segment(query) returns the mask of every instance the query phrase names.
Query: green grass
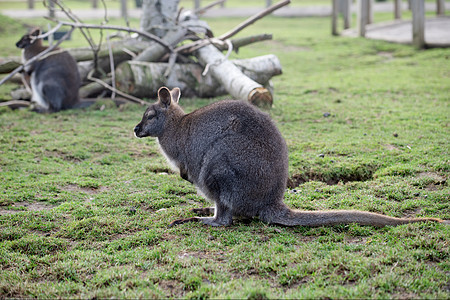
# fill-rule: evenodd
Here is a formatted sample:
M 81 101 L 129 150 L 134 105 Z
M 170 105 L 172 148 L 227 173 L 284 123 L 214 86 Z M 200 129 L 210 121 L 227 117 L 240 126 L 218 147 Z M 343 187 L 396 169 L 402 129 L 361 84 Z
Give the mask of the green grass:
M 0 110 L 0 291 L 1 297 L 78 298 L 244 298 L 255 299 L 278 298 L 449 298 L 450 265 L 449 252 L 450 228 L 440 224 L 415 224 L 387 228 L 353 225 L 314 228 L 269 226 L 256 220 L 250 222 L 238 221 L 228 228 L 211 228 L 196 224 L 186 224 L 172 228 L 166 227 L 174 219 L 191 216 L 190 208 L 210 205 L 197 194 L 194 187 L 169 170 L 153 139 L 135 139 L 131 130 L 140 120 L 145 107 L 130 104 L 117 108 L 106 100 L 88 109 L 42 115 L 23 110 L 13 111 L 4 108 Z M 232 56 L 242 58 L 273 53 L 278 56 L 283 67 L 283 75 L 274 78 L 275 93 L 274 108 L 269 112 L 287 141 L 290 154 L 290 188 L 286 191 L 285 200 L 290 207 L 307 210 L 330 209 L 361 209 L 401 217 L 425 216 L 450 219 L 449 148 L 450 53 L 448 49 L 416 50 L 408 46 L 368 40 L 331 37 L 329 20 L 320 18 L 286 19 L 267 17 L 240 34 L 274 33 L 274 40 L 243 48 Z M 242 19 L 208 19 L 217 36 L 242 21 Z M 0 39 L 18 40 L 24 29 L 19 23 L 0 33 Z M 182 99 L 181 104 L 189 111 L 219 99 Z M 0 52 L 3 56 L 20 54 L 13 46 L 4 42 Z M 0 96 L 5 99 L 13 85 L 0 86 Z M 68 45 L 86 46 L 82 39 L 75 38 Z

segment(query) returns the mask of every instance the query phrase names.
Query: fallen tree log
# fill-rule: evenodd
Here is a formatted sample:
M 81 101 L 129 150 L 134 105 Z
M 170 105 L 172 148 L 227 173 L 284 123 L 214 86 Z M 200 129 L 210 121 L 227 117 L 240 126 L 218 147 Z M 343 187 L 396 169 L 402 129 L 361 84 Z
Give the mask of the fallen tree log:
M 92 61 L 82 61 L 77 64 L 79 73 L 82 81 L 86 81 L 87 79 L 88 74 L 94 69 L 94 62 Z M 101 70 L 106 74 L 110 72 L 111 70 L 111 66 L 109 57 L 102 57 L 97 60 L 97 67 Z M 125 52 L 121 52 L 123 53 L 114 56 L 114 65 L 117 65 L 125 61 L 130 60 L 131 56 Z
M 83 86 L 79 89 L 79 96 L 81 99 L 94 97 L 101 93 L 105 90 L 104 86 L 97 82 L 92 82 Z M 111 79 L 109 78 L 103 81 L 107 84 L 111 84 Z
M 270 91 L 255 81 L 244 75 L 238 67 L 225 58 L 225 57 L 214 45 L 208 45 L 197 50 L 196 55 L 203 66 L 209 66 L 209 71 L 212 75 L 225 89 L 234 99 L 245 100 L 257 106 L 271 107 L 273 101 L 273 97 Z
M 11 72 L 22 64 L 21 61 L 20 57 L 16 56 L 18 57 L 9 57 L 0 59 L 0 74 L 6 74 Z
M 220 82 L 210 72 L 202 77 L 203 68 L 197 64 L 176 64 L 172 67 L 172 71 L 166 79 L 163 75 L 169 64 L 167 63 L 156 63 L 129 61 L 119 65 L 116 69 L 116 87 L 123 92 L 131 94 L 137 97 L 144 97 L 151 98 L 155 97 L 159 87 L 164 85 L 171 88 L 179 86 L 184 96 L 191 97 L 213 97 L 229 93 Z M 230 61 L 238 70 L 250 78 L 261 88 L 268 83 L 271 78 L 282 73 L 281 65 L 278 59 L 275 55 L 267 55 L 248 59 L 234 60 Z
M 153 45 L 151 42 L 137 40 L 132 38 L 113 42 L 110 46 L 115 65 L 117 65 L 124 61 L 132 59 L 134 54 L 135 57 L 141 52 Z M 78 62 L 78 68 L 82 82 L 85 81 L 89 73 L 95 66 L 93 59 L 94 57 L 92 49 L 88 48 L 72 48 L 67 50 Z M 97 66 L 100 69 L 106 74 L 111 71 L 111 66 L 109 52 L 109 48 L 106 44 L 98 53 Z

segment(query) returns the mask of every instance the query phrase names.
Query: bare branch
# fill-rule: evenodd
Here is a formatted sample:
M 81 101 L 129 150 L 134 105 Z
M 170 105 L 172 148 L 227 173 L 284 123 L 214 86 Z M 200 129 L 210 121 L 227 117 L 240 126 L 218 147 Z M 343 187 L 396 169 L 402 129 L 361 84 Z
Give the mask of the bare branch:
M 240 24 L 233 29 L 225 33 L 218 37 L 218 39 L 223 40 L 227 39 L 233 36 L 242 30 L 255 22 L 260 19 L 278 9 L 288 4 L 292 1 L 288 0 L 284 0 L 284 1 L 279 2 L 269 7 L 257 14 L 249 18 L 245 21 Z
M 229 39 L 225 40 L 225 41 L 227 45 L 227 49 L 228 49 L 226 54 L 222 59 L 218 60 L 213 63 L 207 63 L 205 67 L 203 73 L 202 71 L 202 76 L 205 76 L 209 70 L 210 67 L 216 65 L 218 65 L 229 58 L 229 56 L 231 53 L 233 49 L 233 46 L 230 40 Z
M 37 36 L 31 36 L 32 40 L 38 39 L 42 39 L 46 38 L 57 31 L 63 24 L 59 23 L 56 26 L 44 34 L 41 34 Z
M 115 78 L 115 72 L 114 59 L 111 46 L 110 39 L 111 36 L 107 36 L 107 42 L 109 54 L 110 68 L 111 70 L 112 86 L 114 90 L 112 92 L 111 98 L 113 101 L 116 95 L 115 89 L 116 91 Z
M 170 54 L 168 62 L 168 66 L 163 76 L 167 78 L 170 74 L 172 70 L 173 66 L 174 66 L 178 56 L 176 52 L 172 52 L 174 53 Z
M 131 28 L 119 26 L 111 25 L 98 25 L 90 24 L 78 23 L 80 22 L 74 23 L 70 22 L 60 21 L 63 25 L 74 26 L 72 27 L 81 28 L 88 28 L 105 29 L 123 31 L 136 33 L 146 38 L 154 41 L 160 44 L 166 48 L 171 52 L 173 52 L 174 51 L 172 46 L 163 40 L 156 36 L 152 34 L 139 30 Z
M 235 52 L 239 52 L 238 51 L 239 48 L 253 43 L 272 39 L 272 35 L 270 34 L 261 34 L 257 35 L 240 38 L 236 38 L 231 40 L 232 45 Z M 221 43 L 223 44 L 214 44 L 218 49 L 223 51 L 228 49 L 226 44 Z
M 87 32 L 81 28 L 80 29 L 81 33 L 89 44 L 93 52 L 94 58 L 94 69 L 97 69 L 98 57 L 98 52 L 100 51 L 103 34 L 104 33 L 100 32 L 100 41 L 98 45 L 95 43 L 89 30 L 87 30 Z M 81 23 L 81 20 L 69 9 L 71 8 L 66 8 L 63 3 L 58 0 L 49 0 L 56 4 L 67 17 L 71 20 L 77 23 Z
M 217 0 L 204 7 L 194 10 L 194 14 L 199 15 L 203 14 L 204 13 L 209 9 L 217 5 L 219 5 L 227 1 L 225 0 Z
M 134 102 L 143 105 L 150 105 L 150 103 L 138 98 L 122 92 L 121 91 L 114 88 L 103 81 L 99 79 L 92 76 L 92 74 L 94 70 L 92 70 L 88 75 L 87 77 L 88 79 L 97 83 L 114 92 L 132 102 Z
M 209 44 L 212 44 L 222 51 L 228 49 L 227 43 L 225 43 L 221 40 L 214 38 L 206 40 L 200 40 L 193 43 L 182 46 L 175 49 L 176 52 L 186 54 L 191 53 Z M 236 52 L 241 47 L 255 42 L 267 40 L 271 40 L 273 35 L 267 34 L 261 34 L 259 35 L 251 36 L 247 37 L 232 39 L 231 41 L 233 48 Z
M 257 14 L 251 17 L 231 30 L 215 39 L 205 40 L 201 40 L 188 44 L 182 46 L 175 49 L 176 52 L 187 52 L 189 53 L 207 45 L 211 44 L 213 41 L 222 40 L 222 41 L 228 39 L 242 30 L 255 22 L 260 19 L 276 10 L 290 3 L 290 0 L 285 0 L 271 6 Z

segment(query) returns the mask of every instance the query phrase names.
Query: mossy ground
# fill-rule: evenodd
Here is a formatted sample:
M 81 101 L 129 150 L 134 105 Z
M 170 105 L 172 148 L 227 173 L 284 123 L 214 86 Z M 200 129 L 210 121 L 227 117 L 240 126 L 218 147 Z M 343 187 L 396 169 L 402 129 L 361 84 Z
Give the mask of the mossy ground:
M 166 226 L 174 219 L 191 216 L 190 208 L 210 205 L 197 194 L 194 187 L 169 170 L 153 139 L 134 139 L 132 128 L 140 121 L 145 108 L 131 104 L 117 107 L 106 99 L 88 109 L 66 111 L 55 114 L 38 114 L 25 110 L 0 109 L 0 296 L 5 297 L 74 298 L 112 297 L 129 298 L 405 298 L 450 298 L 449 226 L 427 223 L 384 228 L 353 225 L 314 228 L 269 226 L 256 220 L 250 222 L 238 221 L 228 228 L 211 228 L 196 224 L 186 224 L 172 228 Z M 330 20 L 323 18 L 286 19 L 267 17 L 244 31 L 241 36 L 265 32 L 274 34 L 274 40 L 242 48 L 235 57 L 243 58 L 272 53 L 278 56 L 283 67 L 283 75 L 274 78 L 275 104 L 270 113 L 287 141 L 290 153 L 290 188 L 286 191 L 285 200 L 290 207 L 307 210 L 330 209 L 362 209 L 400 217 L 426 216 L 450 219 L 449 148 L 450 53 L 448 49 L 416 50 L 408 46 L 365 40 L 330 36 Z M 0 33 L 2 56 L 19 55 L 12 42 L 20 38 L 24 30 L 19 23 Z M 213 19 L 208 21 L 217 36 L 238 23 L 241 19 Z M 182 99 L 181 103 L 187 112 L 220 99 Z M 0 86 L 1 98 L 7 98 L 12 85 Z M 85 45 L 83 40 L 75 38 L 68 45 Z

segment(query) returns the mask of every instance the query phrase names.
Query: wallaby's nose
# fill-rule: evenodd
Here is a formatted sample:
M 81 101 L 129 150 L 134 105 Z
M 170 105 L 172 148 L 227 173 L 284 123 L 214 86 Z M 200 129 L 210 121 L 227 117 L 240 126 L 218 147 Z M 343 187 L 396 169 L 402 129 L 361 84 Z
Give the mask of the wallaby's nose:
M 139 125 L 138 125 L 134 128 L 134 132 L 137 133 L 139 130 L 140 132 L 140 128 L 141 129 Z

